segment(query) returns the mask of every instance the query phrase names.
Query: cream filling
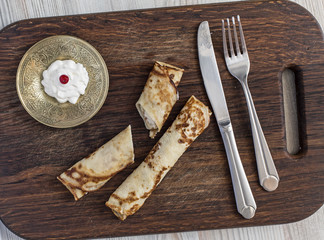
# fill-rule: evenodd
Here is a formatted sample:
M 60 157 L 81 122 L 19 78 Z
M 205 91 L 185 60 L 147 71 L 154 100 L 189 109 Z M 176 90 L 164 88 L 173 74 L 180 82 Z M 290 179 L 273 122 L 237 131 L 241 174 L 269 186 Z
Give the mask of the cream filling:
M 157 130 L 158 128 L 156 124 L 152 118 L 150 117 L 142 106 L 141 104 L 138 104 L 136 105 L 139 113 L 143 120 L 145 124 L 145 127 L 149 130 Z

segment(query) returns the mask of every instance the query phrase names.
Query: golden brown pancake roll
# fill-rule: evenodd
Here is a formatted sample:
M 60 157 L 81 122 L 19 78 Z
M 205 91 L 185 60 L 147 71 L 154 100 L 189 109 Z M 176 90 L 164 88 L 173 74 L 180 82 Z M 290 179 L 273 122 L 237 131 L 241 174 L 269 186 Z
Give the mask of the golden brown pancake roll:
M 179 99 L 178 94 L 177 87 L 179 84 L 184 70 L 168 64 L 161 62 L 155 62 L 154 66 L 152 70 L 149 75 L 148 79 L 146 83 L 143 91 L 139 99 L 136 104 L 136 107 L 145 124 L 145 127 L 150 131 L 149 135 L 152 139 L 160 131 L 164 123 L 168 117 L 175 103 Z
M 191 144 L 207 127 L 209 125 L 211 112 L 203 103 L 193 96 L 191 96 L 173 123 L 156 144 L 145 159 L 112 194 L 106 204 L 110 208 L 111 208 L 115 215 L 122 220 L 126 219 L 130 215 L 134 214 L 144 203 L 161 181 L 167 173 Z
M 128 127 L 102 146 L 89 156 L 81 160 L 57 177 L 73 195 L 75 200 L 79 200 L 83 196 L 89 192 L 97 190 L 105 184 L 110 178 L 130 164 L 134 163 L 134 152 L 132 139 L 131 126 L 129 125 Z

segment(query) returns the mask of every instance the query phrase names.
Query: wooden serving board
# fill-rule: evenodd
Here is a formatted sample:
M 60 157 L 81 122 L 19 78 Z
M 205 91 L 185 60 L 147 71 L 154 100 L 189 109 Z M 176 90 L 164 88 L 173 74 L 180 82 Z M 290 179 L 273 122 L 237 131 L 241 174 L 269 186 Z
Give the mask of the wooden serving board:
M 91 238 L 249 226 L 286 223 L 303 219 L 315 212 L 324 203 L 324 49 L 323 34 L 316 20 L 302 7 L 287 1 L 253 1 L 243 2 L 97 14 L 25 20 L 13 24 L 0 31 L 0 218 L 15 233 L 27 239 L 64 239 Z M 225 151 L 214 115 L 208 128 L 189 148 L 138 212 L 121 223 L 104 204 L 110 195 L 143 160 L 158 139 L 171 124 L 189 97 L 193 95 L 210 106 L 203 84 L 197 56 L 196 36 L 199 23 L 207 19 L 211 28 L 215 51 L 240 155 L 258 207 L 255 217 L 247 221 L 237 213 Z M 18 65 L 25 52 L 35 43 L 47 37 L 61 34 L 76 36 L 92 44 L 102 55 L 108 67 L 110 76 L 110 87 L 107 99 L 101 110 L 89 121 L 77 127 L 66 129 L 51 128 L 37 122 L 24 110 L 17 96 L 15 78 Z M 259 117 L 281 179 L 278 189 L 273 192 L 267 192 L 259 185 L 247 107 L 241 86 L 227 71 L 222 52 L 221 19 L 237 14 L 241 16 L 251 63 L 249 83 Z M 68 191 L 56 178 L 59 174 L 109 140 L 128 125 L 132 125 L 136 162 L 114 177 L 98 191 L 89 194 L 76 203 Z M 155 140 L 150 139 L 135 106 L 155 60 L 163 61 L 184 68 L 185 72 L 179 87 L 180 99 L 175 105 L 167 121 Z M 298 155 L 289 155 L 286 150 L 281 81 L 281 71 L 286 67 L 292 67 L 297 74 L 297 99 L 299 111 L 299 128 L 302 147 Z

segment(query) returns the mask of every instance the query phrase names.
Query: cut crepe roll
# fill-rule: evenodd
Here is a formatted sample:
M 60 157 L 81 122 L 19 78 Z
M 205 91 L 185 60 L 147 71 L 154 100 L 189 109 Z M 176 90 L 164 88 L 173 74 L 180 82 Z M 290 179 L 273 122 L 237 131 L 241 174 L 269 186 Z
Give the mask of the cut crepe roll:
M 209 125 L 211 112 L 205 105 L 193 96 L 191 96 L 171 126 L 156 144 L 145 159 L 121 185 L 115 190 L 106 203 L 106 206 L 112 209 L 113 213 L 122 220 L 126 219 L 130 215 L 134 214 L 144 203 L 164 177 L 190 145 L 205 129 Z
M 160 131 L 164 123 L 168 117 L 175 103 L 179 99 L 177 88 L 180 82 L 184 70 L 168 64 L 161 62 L 155 62 L 154 66 L 152 70 L 149 75 L 148 79 L 146 83 L 143 91 L 139 99 L 136 104 L 136 107 L 145 124 L 145 127 L 150 131 L 149 135 L 152 139 Z
M 57 177 L 73 195 L 75 200 L 79 200 L 83 196 L 89 192 L 97 190 L 105 184 L 110 178 L 130 164 L 134 163 L 134 152 L 132 139 L 131 126 L 129 125 L 128 127 L 102 146 L 89 156 L 81 160 Z

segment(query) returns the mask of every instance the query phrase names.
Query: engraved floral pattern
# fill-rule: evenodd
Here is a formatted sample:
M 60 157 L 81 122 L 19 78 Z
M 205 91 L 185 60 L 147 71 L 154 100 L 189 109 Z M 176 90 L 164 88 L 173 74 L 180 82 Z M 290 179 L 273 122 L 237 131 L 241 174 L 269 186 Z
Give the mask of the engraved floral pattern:
M 17 86 L 18 94 L 23 105 L 29 114 L 37 120 L 42 123 L 53 127 L 64 128 L 76 126 L 88 120 L 96 114 L 103 104 L 107 96 L 109 84 L 109 80 L 107 68 L 104 61 L 98 52 L 89 44 L 77 38 L 69 36 L 53 36 L 45 39 L 37 43 L 28 50 L 21 61 L 18 69 L 17 78 Z M 89 75 L 89 82 L 85 94 L 81 96 L 76 104 L 64 103 L 60 103 L 45 93 L 41 84 L 42 76 L 42 72 L 48 68 L 50 64 L 57 60 L 66 60 L 70 59 L 76 62 L 82 63 L 87 70 Z

